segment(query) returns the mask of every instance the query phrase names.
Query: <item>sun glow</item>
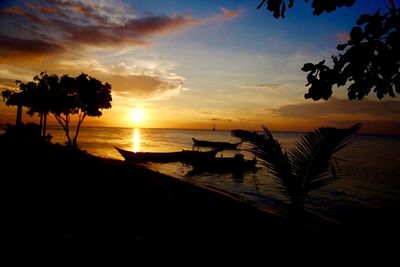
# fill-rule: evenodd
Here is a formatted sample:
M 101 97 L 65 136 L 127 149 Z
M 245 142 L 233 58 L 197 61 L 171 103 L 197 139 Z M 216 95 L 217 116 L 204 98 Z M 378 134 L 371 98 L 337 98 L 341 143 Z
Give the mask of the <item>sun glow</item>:
M 135 123 L 138 123 L 143 122 L 146 116 L 145 111 L 143 109 L 139 108 L 135 108 L 131 111 L 130 115 L 130 119 Z

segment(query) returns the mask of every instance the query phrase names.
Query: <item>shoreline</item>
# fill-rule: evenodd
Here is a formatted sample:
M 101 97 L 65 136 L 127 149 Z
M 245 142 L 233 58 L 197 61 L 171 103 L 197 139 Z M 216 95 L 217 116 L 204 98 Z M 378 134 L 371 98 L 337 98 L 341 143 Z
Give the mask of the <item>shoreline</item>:
M 105 163 L 111 162 L 117 165 L 130 165 L 135 168 L 136 167 L 141 168 L 149 172 L 149 177 L 154 175 L 158 178 L 169 181 L 168 183 L 176 184 L 180 186 L 187 187 L 189 191 L 196 191 L 201 193 L 202 197 L 207 197 L 207 195 L 215 197 L 218 199 L 230 199 L 230 205 L 240 205 L 247 209 L 252 210 L 252 212 L 259 213 L 271 220 L 284 224 L 295 225 L 295 227 L 303 228 L 315 233 L 318 239 L 325 240 L 332 238 L 331 233 L 333 232 L 337 233 L 346 229 L 342 224 L 325 217 L 307 212 L 300 218 L 294 219 L 288 214 L 288 210 L 283 207 L 276 207 L 269 204 L 256 201 L 236 193 L 209 185 L 205 185 L 194 181 L 180 179 L 171 175 L 164 174 L 150 169 L 142 165 L 138 165 L 121 160 L 96 156 L 90 154 L 90 155 L 99 159 Z
M 97 157 L 77 149 L 44 142 L 18 139 L 7 139 L 4 135 L 0 135 L 0 162 L 4 163 L 1 188 L 5 189 L 4 196 L 6 200 L 4 216 L 6 225 L 3 229 L 5 240 L 15 244 L 27 243 L 32 246 L 40 244 L 46 247 L 50 244 L 56 248 L 63 246 L 73 247 L 100 246 L 108 247 L 112 244 L 123 244 L 128 247 L 157 247 L 163 244 L 178 248 L 203 244 L 214 248 L 222 246 L 234 248 L 239 244 L 246 244 L 247 248 L 276 248 L 281 245 L 300 246 L 306 243 L 315 246 L 319 244 L 334 244 L 344 239 L 349 241 L 349 245 L 359 241 L 360 234 L 351 232 L 344 227 L 310 216 L 296 218 L 276 213 L 276 208 L 261 207 L 232 193 L 182 180 L 119 160 Z M 172 239 L 176 245 L 171 245 Z

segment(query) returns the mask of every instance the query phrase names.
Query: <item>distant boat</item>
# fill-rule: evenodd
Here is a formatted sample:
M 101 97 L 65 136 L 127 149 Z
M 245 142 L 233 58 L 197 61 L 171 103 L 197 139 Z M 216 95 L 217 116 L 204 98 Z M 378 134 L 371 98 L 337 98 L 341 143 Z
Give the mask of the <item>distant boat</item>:
M 235 157 L 219 157 L 209 158 L 202 160 L 192 162 L 193 169 L 190 174 L 194 174 L 203 172 L 220 173 L 225 173 L 229 172 L 234 173 L 242 173 L 248 171 L 257 171 L 256 164 L 257 161 L 255 159 L 251 160 L 245 160 L 243 154 L 235 154 Z
M 227 149 L 234 150 L 238 149 L 238 146 L 243 142 L 234 143 L 224 142 L 220 142 L 201 140 L 193 138 L 192 139 L 194 144 L 193 147 L 210 147 L 216 149 Z
M 215 131 L 216 129 L 215 128 L 215 124 L 213 124 L 213 129 L 211 130 Z
M 206 152 L 201 151 L 197 151 L 185 150 L 174 152 L 134 152 L 122 149 L 118 147 L 114 148 L 124 157 L 125 161 L 134 162 L 163 162 L 161 163 L 170 162 L 174 162 L 179 161 L 191 163 L 191 162 L 198 161 L 206 160 L 215 157 L 219 150 L 206 151 Z

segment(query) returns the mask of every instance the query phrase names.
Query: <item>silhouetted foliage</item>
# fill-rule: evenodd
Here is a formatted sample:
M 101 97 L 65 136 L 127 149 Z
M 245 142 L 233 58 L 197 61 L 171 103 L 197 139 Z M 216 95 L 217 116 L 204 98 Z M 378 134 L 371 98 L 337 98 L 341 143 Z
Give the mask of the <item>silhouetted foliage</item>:
M 75 78 L 70 77 L 67 75 L 62 76 L 53 94 L 52 99 L 51 111 L 55 116 L 57 120 L 63 128 L 66 134 L 68 144 L 76 146 L 80 127 L 86 116 L 95 116 L 100 117 L 102 114 L 101 110 L 111 108 L 111 103 L 112 99 L 111 94 L 111 85 L 107 83 L 102 84 L 102 82 L 83 73 Z M 75 134 L 72 139 L 70 135 L 70 125 L 71 115 L 73 115 L 78 113 L 78 121 Z
M 296 211 L 302 209 L 305 199 L 311 191 L 331 183 L 339 178 L 332 162 L 332 156 L 337 152 L 344 148 L 361 126 L 361 124 L 357 124 L 347 129 L 340 129 L 328 127 L 319 128 L 314 131 L 302 137 L 296 142 L 296 146 L 290 149 L 288 153 L 282 149 L 282 145 L 279 142 L 266 127 L 263 127 L 264 133 L 260 133 L 241 130 L 236 130 L 232 131 L 232 135 L 241 139 L 251 145 L 254 153 L 266 167 L 280 187 L 283 193 L 287 196 L 291 203 L 291 207 Z
M 42 126 L 42 115 L 46 116 L 50 112 L 54 114 L 56 119 L 63 128 L 66 134 L 68 145 L 76 145 L 80 127 L 86 116 L 102 116 L 101 110 L 111 108 L 111 85 L 107 83 L 102 84 L 102 82 L 83 73 L 75 78 L 65 75 L 60 78 L 54 74 L 49 75 L 45 72 L 43 72 L 33 78 L 33 82 L 24 83 L 17 81 L 19 87 L 19 91 L 3 90 L 2 95 L 7 105 L 14 105 L 23 106 L 28 108 L 27 114 L 32 115 L 38 112 L 41 117 L 41 128 Z M 70 126 L 71 116 L 78 113 L 78 121 L 75 134 L 71 139 L 70 130 Z M 43 125 L 43 134 L 45 136 L 46 118 Z
M 335 85 L 339 87 L 349 83 L 348 94 L 348 99 L 362 99 L 369 94 L 372 89 L 380 100 L 386 95 L 395 97 L 395 92 L 400 93 L 400 35 L 399 31 L 400 19 L 400 9 L 394 9 L 383 14 L 379 11 L 372 15 L 361 15 L 357 22 L 357 26 L 353 27 L 350 33 L 350 40 L 343 44 L 338 44 L 337 49 L 345 52 L 336 56 L 332 56 L 333 62 L 333 68 L 329 67 L 325 64 L 325 60 L 316 64 L 308 63 L 303 66 L 302 70 L 310 73 L 307 75 L 308 85 L 311 85 L 307 94 L 305 94 L 305 98 L 312 98 L 313 100 L 328 99 L 332 94 L 332 87 Z
M 319 15 L 325 12 L 330 12 L 334 11 L 338 7 L 348 6 L 352 6 L 355 2 L 355 0 L 312 0 L 313 15 Z M 257 7 L 257 10 L 264 6 L 266 6 L 267 10 L 273 12 L 273 16 L 276 18 L 280 17 L 285 18 L 286 7 L 292 8 L 294 5 L 294 0 L 262 0 Z M 311 1 L 305 0 L 306 3 Z
M 31 82 L 27 84 L 24 84 L 19 81 L 16 81 L 17 85 L 19 85 L 19 90 L 21 91 L 16 91 L 8 89 L 3 90 L 2 93 L 3 100 L 7 106 L 16 106 L 20 105 L 25 107 L 29 107 L 31 104 L 31 102 L 29 98 L 30 91 L 35 85 L 35 83 Z
M 302 70 L 310 73 L 306 76 L 308 82 L 306 86 L 310 86 L 308 93 L 304 94 L 306 99 L 311 98 L 314 100 L 329 99 L 333 92 L 333 86 L 341 87 L 349 83 L 348 92 L 348 98 L 361 100 L 373 90 L 380 100 L 386 95 L 395 97 L 395 92 L 400 93 L 400 35 L 399 31 L 400 19 L 400 9 L 396 9 L 393 0 L 389 0 L 388 5 L 389 11 L 382 14 L 379 9 L 374 15 L 364 14 L 360 16 L 355 27 L 350 32 L 350 39 L 347 43 L 338 45 L 337 50 L 345 52 L 336 56 L 332 56 L 333 63 L 332 67 L 326 65 L 324 60 L 316 64 L 310 63 L 304 64 Z M 312 0 L 313 15 L 319 15 L 325 12 L 329 12 L 334 11 L 337 7 L 348 6 L 352 6 L 356 0 L 334 0 L 330 1 L 320 0 Z M 275 18 L 285 17 L 286 5 L 286 0 L 262 0 L 258 6 L 258 9 L 266 5 L 268 10 L 272 11 Z M 294 0 L 288 0 L 288 7 L 294 6 Z

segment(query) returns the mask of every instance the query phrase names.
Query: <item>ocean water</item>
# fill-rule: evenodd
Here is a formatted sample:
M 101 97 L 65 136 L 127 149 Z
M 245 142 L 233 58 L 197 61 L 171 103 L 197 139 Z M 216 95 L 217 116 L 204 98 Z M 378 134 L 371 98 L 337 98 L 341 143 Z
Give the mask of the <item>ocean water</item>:
M 339 161 L 341 179 L 332 184 L 312 192 L 306 206 L 307 210 L 318 215 L 344 225 L 356 227 L 364 219 L 370 219 L 371 216 L 393 218 L 400 218 L 400 136 L 357 135 L 349 146 L 335 156 L 344 160 Z M 133 151 L 159 152 L 164 151 L 179 151 L 183 149 L 192 149 L 192 138 L 218 141 L 235 142 L 240 141 L 230 135 L 229 131 L 157 129 L 106 128 L 94 127 L 83 127 L 80 132 L 78 142 L 79 147 L 94 155 L 106 158 L 123 159 L 113 147 L 116 146 Z M 256 203 L 276 207 L 278 212 L 288 203 L 287 198 L 282 195 L 278 186 L 272 177 L 260 163 L 257 172 L 246 172 L 243 177 L 236 177 L 229 173 L 223 174 L 204 173 L 197 175 L 190 175 L 191 166 L 181 163 L 174 163 L 162 164 L 150 163 L 144 165 L 153 170 L 185 180 L 237 194 Z M 282 144 L 284 148 L 289 149 L 303 133 L 278 132 L 273 134 Z M 53 135 L 53 142 L 64 143 L 66 139 L 61 128 L 57 127 L 50 127 L 47 131 Z M 233 156 L 237 151 L 224 151 L 223 156 Z M 252 155 L 245 151 L 240 151 L 246 158 L 251 159 Z

